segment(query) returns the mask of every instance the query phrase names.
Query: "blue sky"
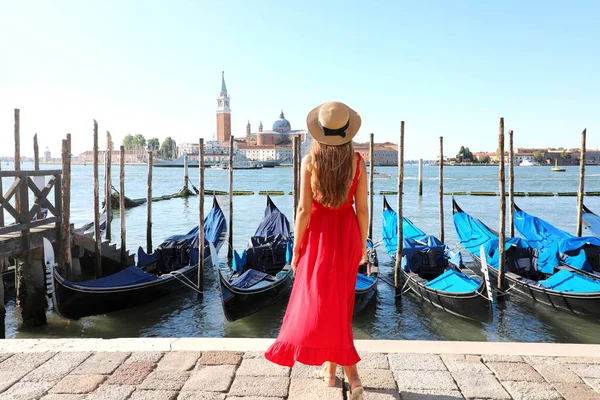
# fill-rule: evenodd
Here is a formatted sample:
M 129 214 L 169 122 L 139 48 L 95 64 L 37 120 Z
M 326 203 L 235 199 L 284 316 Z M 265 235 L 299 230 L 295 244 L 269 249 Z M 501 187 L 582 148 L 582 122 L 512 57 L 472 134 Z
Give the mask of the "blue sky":
M 61 137 L 72 132 L 74 154 L 92 148 L 92 119 L 98 119 L 101 134 L 110 129 L 116 144 L 128 133 L 195 142 L 200 137 L 211 138 L 216 129 L 215 107 L 223 69 L 231 98 L 233 134 L 243 135 L 248 118 L 255 128 L 261 120 L 270 127 L 282 107 L 293 128 L 303 128 L 309 109 L 328 100 L 344 101 L 360 113 L 364 121 L 357 140 L 364 141 L 372 131 L 378 141 L 397 141 L 401 119 L 406 121 L 406 159 L 436 158 L 439 135 L 445 136 L 445 154 L 454 155 L 462 144 L 474 151 L 496 150 L 498 117 L 505 117 L 507 129 L 515 129 L 515 146 L 550 146 L 579 147 L 582 128 L 588 127 L 588 148 L 600 148 L 600 3 L 596 1 L 418 1 L 192 1 L 0 1 L 0 155 L 12 155 L 13 108 L 21 108 L 23 154 L 32 155 L 31 135 L 37 131 L 41 145 L 58 155 Z

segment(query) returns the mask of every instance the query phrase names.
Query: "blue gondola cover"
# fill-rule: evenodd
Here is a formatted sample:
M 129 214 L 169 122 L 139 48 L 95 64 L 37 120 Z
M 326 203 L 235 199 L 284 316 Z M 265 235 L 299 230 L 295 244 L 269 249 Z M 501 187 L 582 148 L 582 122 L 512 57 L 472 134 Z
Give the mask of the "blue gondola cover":
M 120 287 L 145 283 L 156 281 L 158 278 L 156 275 L 148 273 L 136 267 L 131 266 L 121 271 L 102 278 L 91 280 L 78 282 L 64 281 L 66 286 L 76 286 L 92 288 L 105 288 Z
M 440 291 L 455 293 L 466 293 L 475 292 L 481 283 L 480 280 L 469 277 L 454 270 L 450 269 L 443 273 L 443 274 L 427 283 L 425 286 Z
M 584 276 L 578 274 L 574 272 L 566 270 L 561 270 L 556 273 L 545 280 L 539 281 L 539 284 L 548 289 L 564 292 L 589 293 L 600 292 L 600 281 Z
M 359 273 L 357 276 L 356 286 L 356 290 L 362 290 L 366 289 L 372 285 L 376 278 L 374 277 L 365 276 L 365 275 Z

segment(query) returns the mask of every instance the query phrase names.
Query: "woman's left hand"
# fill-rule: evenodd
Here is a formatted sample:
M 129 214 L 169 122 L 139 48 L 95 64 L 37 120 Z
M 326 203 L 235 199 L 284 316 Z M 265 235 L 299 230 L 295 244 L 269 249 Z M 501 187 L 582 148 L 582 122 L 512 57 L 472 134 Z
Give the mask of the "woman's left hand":
M 295 276 L 296 273 L 297 263 L 299 257 L 297 253 L 295 251 L 293 254 L 292 260 L 290 264 L 293 270 Z

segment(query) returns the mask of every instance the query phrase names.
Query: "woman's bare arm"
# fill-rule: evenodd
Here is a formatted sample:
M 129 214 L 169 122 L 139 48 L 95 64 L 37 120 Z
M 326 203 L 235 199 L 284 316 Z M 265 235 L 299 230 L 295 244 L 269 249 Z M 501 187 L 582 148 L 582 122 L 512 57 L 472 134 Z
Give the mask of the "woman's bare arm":
M 309 154 L 302 159 L 300 178 L 300 195 L 299 202 L 296 214 L 296 218 L 294 230 L 294 259 L 296 259 L 300 251 L 300 247 L 310 220 L 313 197 L 311 185 L 311 173 L 308 167 L 311 159 Z M 294 262 L 292 263 L 294 268 L 295 268 Z
M 360 170 L 360 173 L 355 194 L 355 205 L 358 221 L 363 253 L 364 254 L 366 247 L 368 228 L 368 217 L 369 213 L 368 208 L 368 200 L 367 175 L 365 162 L 362 158 L 359 166 Z

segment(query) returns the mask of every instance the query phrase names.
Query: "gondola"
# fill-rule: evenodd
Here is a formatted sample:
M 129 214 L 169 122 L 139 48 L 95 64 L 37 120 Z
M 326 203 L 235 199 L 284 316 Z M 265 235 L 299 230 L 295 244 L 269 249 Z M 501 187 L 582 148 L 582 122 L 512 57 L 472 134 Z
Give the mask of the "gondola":
M 362 312 L 371 301 L 376 297 L 378 277 L 378 266 L 379 264 L 376 250 L 370 238 L 367 242 L 367 262 L 359 267 L 355 291 L 354 313 L 356 314 Z
M 533 216 L 525 212 L 514 203 L 514 223 L 517 230 L 528 242 L 533 247 L 542 250 L 548 248 L 550 252 L 558 252 L 560 264 L 568 268 L 578 270 L 585 274 L 597 279 L 600 278 L 600 238 L 589 236 L 585 236 L 579 237 L 559 229 L 539 217 Z
M 53 274 L 54 279 L 53 300 L 55 309 L 63 318 L 74 319 L 117 311 L 148 303 L 186 287 L 194 289 L 197 280 L 198 260 L 198 227 L 183 235 L 173 236 L 158 246 L 157 251 L 145 259 L 142 266 L 130 266 L 121 271 L 98 279 L 79 282 L 68 281 L 54 269 Z M 226 223 L 224 215 L 215 198 L 212 209 L 204 220 L 205 242 L 205 250 L 211 245 L 219 249 L 225 240 Z M 205 264 L 212 263 L 209 249 L 205 251 Z
M 520 297 L 552 307 L 559 310 L 579 315 L 600 319 L 600 281 L 581 274 L 557 265 L 558 254 L 556 252 L 536 250 L 525 240 L 520 238 L 507 238 L 505 242 L 505 278 L 509 288 L 505 293 L 514 293 Z M 480 249 L 482 245 L 490 272 L 493 276 L 498 277 L 498 235 L 480 221 L 466 214 L 453 199 L 453 218 L 456 231 L 461 244 L 472 256 L 477 265 L 481 266 Z
M 583 212 L 582 216 L 583 224 L 590 233 L 592 235 L 596 237 L 600 238 L 600 217 L 584 205 L 583 206 Z
M 407 218 L 403 217 L 403 244 L 401 269 L 401 278 L 403 283 L 409 287 L 412 292 L 422 299 L 443 310 L 457 316 L 476 321 L 487 322 L 491 321 L 492 317 L 491 299 L 488 298 L 486 282 L 463 264 L 460 253 L 452 251 L 437 238 L 426 234 L 415 225 Z M 398 235 L 397 214 L 391 207 L 384 196 L 382 232 L 383 242 L 390 257 L 395 261 L 398 245 Z
M 278 209 L 269 196 L 267 196 L 267 203 L 263 218 L 254 235 L 249 240 L 248 248 L 240 254 L 234 250 L 234 257 L 230 272 L 225 272 L 217 267 L 216 271 L 220 288 L 220 293 L 225 316 L 228 321 L 235 321 L 253 314 L 288 297 L 292 287 L 294 276 L 290 265 L 293 240 L 288 219 Z

